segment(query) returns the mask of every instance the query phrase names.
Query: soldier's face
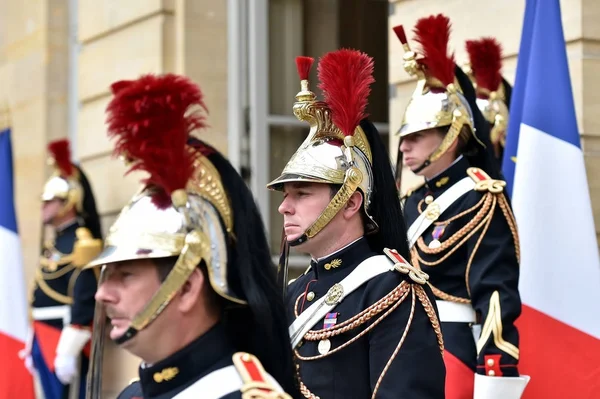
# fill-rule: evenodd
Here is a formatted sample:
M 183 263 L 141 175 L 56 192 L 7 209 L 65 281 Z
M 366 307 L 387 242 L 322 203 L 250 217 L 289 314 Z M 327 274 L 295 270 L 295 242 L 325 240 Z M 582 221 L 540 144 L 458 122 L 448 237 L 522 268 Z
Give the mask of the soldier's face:
M 42 204 L 42 220 L 44 224 L 50 224 L 58 214 L 63 206 L 63 201 L 59 199 L 55 199 L 48 201 L 44 201 Z
M 288 241 L 292 241 L 299 238 L 312 224 L 318 217 L 330 202 L 331 198 L 331 189 L 329 185 L 318 183 L 299 183 L 293 182 L 284 184 L 284 191 L 283 200 L 278 209 L 284 218 L 284 228 Z
M 152 261 L 147 258 L 107 265 L 104 279 L 100 282 L 95 298 L 104 305 L 112 326 L 109 337 L 114 340 L 122 336 L 127 330 L 134 317 L 144 308 L 161 284 L 157 270 Z M 144 344 L 144 337 L 153 326 L 149 325 L 147 329 L 142 330 L 138 335 L 124 344 L 132 353 L 136 353 L 135 346 Z
M 400 145 L 400 150 L 403 154 L 403 164 L 413 171 L 422 165 L 440 145 L 443 139 L 443 135 L 435 128 L 433 129 L 429 129 L 414 133 L 402 138 Z

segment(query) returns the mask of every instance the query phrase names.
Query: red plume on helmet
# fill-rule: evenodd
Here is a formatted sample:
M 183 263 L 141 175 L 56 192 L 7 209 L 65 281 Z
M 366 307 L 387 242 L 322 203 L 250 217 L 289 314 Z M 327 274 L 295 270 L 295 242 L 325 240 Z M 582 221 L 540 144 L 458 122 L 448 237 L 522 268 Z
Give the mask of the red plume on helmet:
M 445 87 L 454 82 L 455 76 L 455 64 L 454 55 L 448 55 L 448 48 L 451 24 L 449 18 L 439 13 L 438 15 L 422 18 L 417 21 L 414 30 L 415 35 L 414 40 L 418 42 L 421 46 L 421 53 L 424 58 L 418 61 L 426 67 L 426 74 L 439 80 Z
M 114 96 L 107 108 L 108 136 L 116 139 L 114 154 L 125 156 L 134 163 L 129 171 L 142 170 L 150 175 L 143 182 L 161 189 L 161 194 L 153 196 L 156 205 L 163 208 L 171 205 L 170 196 L 173 191 L 185 188 L 194 171 L 194 161 L 197 154 L 188 143 L 192 131 L 206 127 L 205 120 L 206 107 L 203 100 L 203 95 L 198 87 L 187 78 L 172 74 L 161 75 L 163 76 L 145 75 L 136 80 L 115 82 L 111 87 Z
M 48 145 L 48 150 L 54 162 L 55 167 L 59 170 L 61 174 L 64 178 L 68 178 L 72 176 L 75 170 L 71 161 L 71 155 L 70 144 L 68 139 L 60 139 L 50 142 Z
M 296 57 L 296 63 L 298 74 L 301 80 L 308 80 L 309 74 L 311 69 L 314 62 L 314 58 L 310 57 L 303 56 L 300 56 Z
M 366 109 L 370 92 L 370 85 L 374 82 L 373 73 L 374 66 L 373 59 L 360 51 L 347 49 L 341 49 L 327 54 L 321 58 L 318 67 L 318 74 L 320 82 L 319 88 L 323 91 L 325 100 L 332 112 L 332 121 L 342 132 L 346 136 L 353 135 L 355 128 L 359 125 L 361 120 L 367 117 Z
M 466 49 L 469 55 L 470 62 L 477 86 L 478 87 L 493 92 L 498 90 L 502 81 L 501 71 L 502 61 L 502 49 L 500 43 L 493 38 L 483 38 L 480 40 L 466 41 Z

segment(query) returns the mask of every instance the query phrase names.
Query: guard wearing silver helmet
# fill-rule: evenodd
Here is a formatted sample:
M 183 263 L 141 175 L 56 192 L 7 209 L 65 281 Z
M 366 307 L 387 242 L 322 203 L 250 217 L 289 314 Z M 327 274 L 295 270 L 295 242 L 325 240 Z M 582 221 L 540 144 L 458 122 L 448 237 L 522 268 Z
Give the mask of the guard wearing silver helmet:
M 505 399 L 520 398 L 529 378 L 518 374 L 519 337 L 515 322 L 521 311 L 521 303 L 518 288 L 519 266 L 519 243 L 516 225 L 509 202 L 504 193 L 505 182 L 500 180 L 497 165 L 490 151 L 489 126 L 477 107 L 475 92 L 469 80 L 448 53 L 450 22 L 443 14 L 420 19 L 415 26 L 415 39 L 422 46 L 419 53 L 411 50 L 402 26 L 394 28 L 404 48 L 404 66 L 407 72 L 417 78 L 417 86 L 405 110 L 400 131 L 399 160 L 413 172 L 425 178 L 425 184 L 408 192 L 404 199 L 404 213 L 409 224 L 408 234 L 412 263 L 430 276 L 428 283 L 436 296 L 445 343 L 446 393 L 448 399 Z
M 380 136 L 372 123 L 366 119 L 366 109 L 373 69 L 373 59 L 356 50 L 339 50 L 324 55 L 319 62 L 319 79 L 326 101 L 317 101 L 315 94 L 309 90 L 308 77 L 313 59 L 299 56 L 297 63 L 302 89 L 297 95 L 293 110 L 296 117 L 310 126 L 308 136 L 287 164 L 279 177 L 269 184 L 269 188 L 284 192 L 279 212 L 283 214 L 285 239 L 281 267 L 285 271 L 285 247 L 294 246 L 297 251 L 308 253 L 312 258 L 309 269 L 287 288 L 287 304 L 291 338 L 297 361 L 302 394 L 307 398 L 341 399 L 352 398 L 420 398 L 443 399 L 445 371 L 441 354 L 443 343 L 431 290 L 425 284 L 428 276 L 406 262 L 408 252 L 405 228 L 390 163 Z
M 89 398 L 99 398 L 101 393 L 102 356 L 106 315 L 110 320 L 110 338 L 121 347 L 142 359 L 138 379 L 118 395 L 120 399 L 141 397 L 149 399 L 184 398 L 289 398 L 295 395 L 293 367 L 282 299 L 276 287 L 275 276 L 260 216 L 251 194 L 241 178 L 225 158 L 208 144 L 191 136 L 192 131 L 205 127 L 205 107 L 200 89 L 185 77 L 168 74 L 160 76 L 146 75 L 136 80 L 115 82 L 112 86 L 113 97 L 107 109 L 109 135 L 115 139 L 115 154 L 126 160 L 133 170 L 144 171 L 147 176 L 140 190 L 123 209 L 107 235 L 103 252 L 87 268 L 102 268 L 97 294 L 97 309 L 93 343 L 92 368 L 89 377 Z
M 42 254 L 39 265 L 35 272 L 35 282 L 31 306 L 32 321 L 29 340 L 20 354 L 31 371 L 35 370 L 46 399 L 83 398 L 85 394 L 85 378 L 89 362 L 89 344 L 95 304 L 94 297 L 97 285 L 96 274 L 90 270 L 83 270 L 83 266 L 96 256 L 102 248 L 100 223 L 91 186 L 81 168 L 72 163 L 69 140 L 63 139 L 48 143 L 49 160 L 53 166 L 53 173 L 45 184 L 42 196 L 42 216 L 44 228 L 42 232 Z

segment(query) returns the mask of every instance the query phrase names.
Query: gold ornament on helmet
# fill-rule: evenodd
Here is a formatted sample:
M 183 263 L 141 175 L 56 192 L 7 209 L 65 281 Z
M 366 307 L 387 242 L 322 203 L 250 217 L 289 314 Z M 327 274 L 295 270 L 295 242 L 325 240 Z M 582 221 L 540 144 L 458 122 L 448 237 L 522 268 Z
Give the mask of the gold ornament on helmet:
M 42 201 L 50 201 L 57 199 L 64 201 L 63 205 L 59 211 L 57 216 L 62 216 L 74 208 L 77 213 L 81 213 L 83 209 L 83 189 L 79 181 L 79 173 L 77 169 L 71 162 L 71 155 L 70 144 L 67 139 L 60 139 L 50 142 L 48 145 L 49 156 L 48 163 L 54 167 L 54 171 L 49 179 L 45 183 L 43 192 L 41 197 Z
M 401 139 L 407 136 L 427 129 L 449 127 L 441 144 L 429 157 L 425 163 L 413 172 L 418 172 L 441 157 L 460 136 L 466 142 L 473 137 L 484 147 L 475 134 L 473 114 L 455 79 L 455 64 L 454 57 L 448 54 L 448 43 L 450 32 L 450 20 L 441 14 L 420 19 L 414 28 L 415 39 L 421 46 L 420 54 L 410 49 L 403 26 L 395 26 L 394 30 L 404 49 L 404 69 L 412 76 L 417 77 L 417 86 L 405 110 L 402 123 L 398 133 Z
M 374 82 L 372 58 L 356 50 L 343 49 L 329 53 L 322 57 L 318 65 L 319 87 L 324 93 L 325 101 L 317 101 L 316 96 L 309 88 L 308 75 L 314 59 L 307 57 L 297 57 L 296 62 L 301 82 L 301 90 L 296 96 L 293 112 L 298 119 L 309 124 L 310 130 L 307 137 L 285 167 L 281 175 L 266 186 L 274 190 L 283 190 L 284 183 L 295 182 L 321 183 L 341 186 L 321 215 L 307 229 L 304 234 L 289 245 L 298 245 L 313 237 L 323 229 L 346 203 L 356 190 L 360 190 L 363 195 L 364 210 L 368 218 L 366 229 L 367 233 L 377 231 L 377 225 L 368 213 L 373 187 L 372 156 L 368 140 L 360 125 L 361 120 L 367 116 L 365 112 L 370 86 Z
M 477 105 L 485 118 L 491 126 L 491 140 L 497 157 L 499 157 L 502 149 L 505 145 L 506 139 L 506 131 L 508 126 L 509 112 L 506 101 L 501 73 L 502 61 L 502 49 L 500 44 L 493 38 L 483 38 L 479 40 L 466 41 L 466 49 L 469 56 L 469 63 L 467 73 L 475 84 L 477 96 Z

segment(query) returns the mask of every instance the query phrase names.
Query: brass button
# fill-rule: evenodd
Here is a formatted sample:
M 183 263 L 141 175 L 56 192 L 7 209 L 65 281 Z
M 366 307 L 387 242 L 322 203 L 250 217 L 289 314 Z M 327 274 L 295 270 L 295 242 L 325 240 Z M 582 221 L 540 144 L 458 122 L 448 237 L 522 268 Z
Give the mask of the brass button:
M 489 370 L 488 375 L 491 376 L 495 376 L 495 371 L 493 370 Z
M 494 366 L 494 360 L 492 359 L 488 359 L 487 361 L 487 365 L 490 367 Z
M 307 295 L 307 300 L 312 302 L 315 297 L 315 293 L 311 291 Z
M 425 203 L 428 205 L 432 203 L 434 199 L 433 196 L 429 195 L 425 197 Z

